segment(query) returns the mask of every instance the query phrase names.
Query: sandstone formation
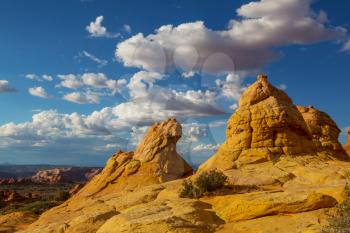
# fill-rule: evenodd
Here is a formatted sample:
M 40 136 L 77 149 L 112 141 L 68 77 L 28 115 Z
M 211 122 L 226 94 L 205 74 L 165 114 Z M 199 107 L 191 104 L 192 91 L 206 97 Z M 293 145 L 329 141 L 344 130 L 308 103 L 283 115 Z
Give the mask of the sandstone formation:
M 218 168 L 222 170 L 226 170 L 234 168 L 243 164 L 256 163 L 277 160 L 282 157 L 290 157 L 308 155 L 327 157 L 331 157 L 338 160 L 350 160 L 338 141 L 340 131 L 333 120 L 326 114 L 311 107 L 307 107 L 295 106 L 286 93 L 272 86 L 264 75 L 259 75 L 256 82 L 246 89 L 239 101 L 239 107 L 227 122 L 226 140 L 214 156 L 201 166 L 200 170 Z
M 348 136 L 348 140 L 346 145 L 345 146 L 345 150 L 348 154 L 350 157 L 350 129 L 348 129 L 347 136 Z
M 161 191 L 165 189 L 162 183 L 187 176 L 192 174 L 192 168 L 181 157 L 176 151 L 176 143 L 180 139 L 182 132 L 181 125 L 174 119 L 170 119 L 160 123 L 157 123 L 150 128 L 143 139 L 136 148 L 135 152 L 126 152 L 120 151 L 115 154 L 108 160 L 104 169 L 89 182 L 77 193 L 65 203 L 46 212 L 26 232 L 59 232 L 63 230 L 66 232 L 95 232 L 109 219 L 117 215 L 122 217 L 122 211 L 137 205 L 139 209 L 141 204 L 147 205 L 147 203 L 152 202 L 145 210 L 144 215 L 148 215 L 152 212 L 157 211 L 165 211 L 160 217 L 160 222 L 175 218 L 175 212 L 176 208 L 164 200 L 153 203 Z M 178 210 L 179 214 L 177 216 L 196 215 L 196 211 L 197 206 L 194 204 L 193 208 Z M 186 201 L 182 204 L 191 206 L 192 201 Z M 204 228 L 208 225 L 203 223 L 204 226 L 198 226 Z M 151 212 L 147 214 L 146 209 Z M 135 226 L 131 225 L 130 230 Z M 176 220 L 182 222 L 186 220 Z M 111 223 L 107 223 L 110 228 Z M 173 227 L 177 227 L 175 222 Z M 158 227 L 153 226 L 155 230 Z M 144 188 L 146 186 L 151 188 Z M 104 229 L 109 228 L 105 226 Z
M 50 184 L 59 183 L 70 183 L 85 182 L 91 179 L 94 175 L 98 174 L 99 170 L 100 169 L 94 168 L 86 168 L 73 167 L 69 168 L 57 168 L 45 170 L 38 171 L 36 174 L 31 177 L 32 182 L 37 183 L 52 183 Z
M 98 175 L 85 186 L 79 194 L 89 196 L 100 192 L 105 193 L 109 193 L 125 189 L 132 189 L 146 185 L 159 183 L 180 178 L 192 173 L 192 169 L 187 163 L 176 151 L 176 144 L 182 134 L 182 129 L 180 124 L 174 119 L 170 119 L 160 123 L 157 123 L 148 129 L 145 136 L 136 148 L 134 152 L 126 152 L 120 151 L 113 155 L 107 162 L 105 167 L 102 172 Z
M 30 224 L 36 220 L 38 216 L 35 214 L 28 212 L 14 212 L 12 213 L 0 216 L 0 232 L 7 233 L 17 232 L 21 230 L 24 230 Z
M 191 173 L 191 169 L 176 152 L 176 143 L 181 135 L 181 126 L 173 119 L 152 126 L 134 152 L 118 152 L 109 159 L 104 169 L 71 198 L 61 205 L 45 212 L 39 219 L 22 232 L 29 233 L 81 233 L 122 233 L 146 233 L 150 232 L 161 233 L 205 233 L 209 232 L 234 233 L 318 233 L 327 222 L 327 212 L 344 199 L 343 190 L 346 183 L 350 178 L 350 165 L 349 158 L 341 147 L 338 141 L 339 129 L 328 115 L 311 107 L 295 106 L 287 94 L 271 85 L 265 76 L 259 76 L 258 80 L 245 91 L 239 103 L 239 107 L 229 120 L 226 133 L 226 141 L 214 155 L 200 167 L 199 171 L 190 178 L 194 178 L 204 170 L 219 169 L 227 175 L 231 186 L 218 193 L 197 199 L 179 198 L 183 177 Z

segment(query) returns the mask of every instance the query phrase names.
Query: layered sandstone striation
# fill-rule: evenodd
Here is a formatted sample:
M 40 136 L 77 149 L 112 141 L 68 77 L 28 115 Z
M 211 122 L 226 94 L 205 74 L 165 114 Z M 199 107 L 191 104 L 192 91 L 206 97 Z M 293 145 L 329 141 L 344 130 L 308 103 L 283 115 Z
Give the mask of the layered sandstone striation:
M 151 127 L 134 152 L 118 152 L 109 159 L 104 169 L 70 199 L 63 204 L 46 212 L 35 222 L 22 232 L 29 233 L 71 233 L 92 233 L 129 232 L 208 233 L 212 232 L 229 233 L 292 233 L 296 232 L 311 233 L 318 233 L 327 222 L 327 212 L 344 199 L 343 192 L 345 184 L 350 178 L 350 166 L 349 157 L 338 142 L 339 129 L 333 120 L 325 113 L 310 107 L 295 106 L 287 94 L 271 85 L 265 76 L 259 76 L 258 80 L 245 91 L 240 100 L 239 107 L 229 120 L 226 132 L 226 141 L 214 155 L 201 166 L 199 170 L 192 178 L 206 170 L 219 169 L 227 175 L 231 186 L 217 193 L 197 199 L 178 198 L 183 180 L 192 170 L 176 151 L 176 143 L 181 136 L 181 125 L 173 118 Z
M 226 140 L 214 156 L 201 166 L 200 170 L 216 168 L 223 170 L 227 170 L 249 163 L 256 163 L 276 160 L 284 156 L 298 156 L 309 155 L 331 157 L 338 160 L 349 160 L 349 158 L 345 153 L 338 141 L 340 131 L 334 121 L 326 114 L 311 107 L 295 106 L 287 94 L 277 88 L 273 87 L 268 81 L 266 75 L 259 75 L 256 82 L 246 89 L 239 101 L 239 107 L 227 122 Z
M 193 201 L 179 201 L 179 206 L 190 205 L 186 209 L 179 208 L 165 200 L 157 199 L 159 193 L 165 189 L 164 182 L 182 178 L 192 174 L 192 169 L 187 163 L 176 151 L 176 144 L 182 134 L 181 125 L 174 119 L 168 119 L 149 128 L 143 139 L 136 148 L 135 152 L 126 152 L 120 151 L 111 156 L 107 162 L 105 168 L 70 199 L 65 203 L 46 212 L 26 232 L 96 232 L 106 221 L 106 225 L 99 232 L 105 232 L 109 229 L 124 229 L 111 222 L 106 220 L 116 218 L 121 220 L 125 209 L 125 214 L 133 223 L 130 218 L 142 218 L 149 223 L 153 217 L 145 217 L 159 211 L 159 222 L 174 221 L 173 226 L 163 223 L 146 228 L 155 230 L 162 225 L 162 229 L 178 228 L 181 223 L 187 220 L 181 220 L 181 216 L 192 215 L 197 218 L 196 208 L 205 209 Z M 133 217 L 126 213 L 135 213 L 128 209 L 134 206 L 138 206 L 136 210 L 144 208 L 146 209 Z M 132 224 L 124 227 L 131 232 L 136 226 Z M 208 223 L 195 227 L 196 222 L 192 228 L 206 228 Z M 140 228 L 141 223 L 136 225 Z
M 181 138 L 182 132 L 182 126 L 174 119 L 170 119 L 163 122 L 154 124 L 146 133 L 143 139 L 136 148 L 135 152 L 126 152 L 120 151 L 113 155 L 107 162 L 103 171 L 84 187 L 79 194 L 87 196 L 99 193 L 108 193 L 125 189 L 133 189 L 139 187 L 163 182 L 180 178 L 192 174 L 192 169 L 182 157 L 176 152 L 176 143 Z

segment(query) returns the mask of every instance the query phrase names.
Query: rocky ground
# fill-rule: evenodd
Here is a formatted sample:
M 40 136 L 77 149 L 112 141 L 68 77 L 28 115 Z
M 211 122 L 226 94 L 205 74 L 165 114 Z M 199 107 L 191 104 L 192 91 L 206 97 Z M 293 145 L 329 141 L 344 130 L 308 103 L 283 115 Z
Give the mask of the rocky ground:
M 200 166 L 199 170 L 194 174 L 191 168 L 176 151 L 176 143 L 181 136 L 181 125 L 173 118 L 152 126 L 134 152 L 118 152 L 109 159 L 104 169 L 66 202 L 43 213 L 38 219 L 20 232 L 33 233 L 55 232 L 88 233 L 135 232 L 140 233 L 157 232 L 190 233 L 194 232 L 247 233 L 304 233 L 319 232 L 327 222 L 327 212 L 344 199 L 343 192 L 346 182 L 350 177 L 350 167 L 349 156 L 337 140 L 340 131 L 335 123 L 327 114 L 312 107 L 295 106 L 287 94 L 271 85 L 265 76 L 259 76 L 257 81 L 246 90 L 240 100 L 238 108 L 227 123 L 226 141 L 210 159 Z M 179 197 L 183 179 L 196 179 L 201 173 L 214 169 L 220 170 L 226 174 L 230 185 L 221 190 L 196 199 Z

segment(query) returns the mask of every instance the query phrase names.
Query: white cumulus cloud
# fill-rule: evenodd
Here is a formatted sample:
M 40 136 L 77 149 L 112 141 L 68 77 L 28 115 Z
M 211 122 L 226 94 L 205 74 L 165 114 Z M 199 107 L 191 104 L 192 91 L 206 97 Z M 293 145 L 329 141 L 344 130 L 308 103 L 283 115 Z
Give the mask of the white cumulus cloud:
M 47 98 L 46 99 L 53 97 L 52 96 L 48 94 L 44 88 L 40 86 L 36 87 L 33 87 L 28 89 L 28 91 L 31 95 L 43 98 Z
M 344 39 L 346 32 L 345 28 L 328 26 L 325 12 L 316 13 L 311 8 L 312 0 L 263 0 L 242 5 L 236 12 L 241 19 L 230 21 L 227 29 L 217 31 L 207 28 L 202 21 L 191 22 L 178 25 L 163 25 L 152 34 L 146 35 L 140 33 L 118 44 L 115 53 L 116 57 L 128 67 L 136 67 L 152 71 L 163 73 L 173 69 L 178 66 L 186 72 L 194 71 L 214 73 L 228 73 L 234 71 L 253 71 L 260 68 L 264 65 L 280 56 L 275 48 L 292 44 L 308 44 L 328 40 L 335 40 Z M 178 49 L 184 45 L 187 49 Z M 189 59 L 189 55 L 196 54 Z
M 17 90 L 15 89 L 8 84 L 10 83 L 6 80 L 0 80 L 0 93 L 10 92 L 14 92 Z
M 86 26 L 86 30 L 89 32 L 91 37 L 102 37 L 115 38 L 120 36 L 120 34 L 118 33 L 113 34 L 113 33 L 108 32 L 106 28 L 102 24 L 102 22 L 104 18 L 103 16 L 99 16 L 94 20 L 96 21 L 90 22 L 90 24 Z
M 98 104 L 100 101 L 100 96 L 97 94 L 93 92 L 88 92 L 84 93 L 78 92 L 73 92 L 71 93 L 65 94 L 63 97 L 63 99 L 68 101 L 71 102 L 81 104 Z

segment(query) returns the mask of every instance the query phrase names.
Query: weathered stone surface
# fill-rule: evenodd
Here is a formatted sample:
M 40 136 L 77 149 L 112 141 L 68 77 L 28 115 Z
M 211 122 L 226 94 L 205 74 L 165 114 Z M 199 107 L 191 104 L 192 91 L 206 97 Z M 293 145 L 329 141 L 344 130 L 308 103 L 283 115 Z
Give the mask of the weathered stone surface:
M 322 209 L 320 210 L 312 211 L 295 214 L 288 214 L 269 216 L 264 217 L 250 220 L 231 223 L 226 224 L 221 227 L 217 230 L 217 233 L 282 233 L 319 233 L 323 226 L 327 224 L 327 217 L 326 213 L 327 209 Z
M 153 125 L 147 132 L 144 138 L 134 152 L 118 152 L 111 157 L 107 162 L 105 168 L 71 198 L 63 204 L 46 212 L 33 224 L 26 230 L 28 232 L 96 232 L 109 219 L 115 216 L 122 215 L 122 211 L 126 211 L 134 206 L 141 206 L 155 201 L 159 193 L 165 188 L 161 183 L 186 176 L 192 173 L 192 168 L 181 157 L 176 151 L 176 142 L 181 138 L 181 125 L 174 119 L 170 119 L 163 122 Z
M 157 232 L 181 233 L 212 232 L 217 225 L 218 224 L 223 223 L 223 221 L 216 217 L 215 213 L 207 210 L 210 206 L 207 204 L 196 200 L 186 199 L 181 199 L 168 200 L 164 199 L 155 201 L 145 204 L 136 206 L 128 209 L 119 215 L 117 215 L 110 219 L 97 231 L 98 233 L 123 232 L 136 232 L 140 233 Z
M 349 158 L 345 153 L 338 141 L 338 137 L 340 131 L 334 121 L 325 113 L 310 107 L 295 106 L 290 98 L 282 91 L 272 86 L 264 75 L 259 75 L 257 81 L 245 90 L 239 102 L 239 107 L 227 122 L 226 140 L 216 153 L 210 159 L 200 166 L 200 171 L 216 168 L 224 170 L 240 167 L 246 164 L 256 163 L 260 163 L 268 161 L 275 161 L 284 156 L 289 156 L 293 157 L 297 156 L 310 155 L 328 157 L 332 157 L 338 160 L 349 160 Z
M 226 222 L 226 223 L 252 219 L 269 215 L 276 215 L 303 212 L 336 206 L 337 202 L 333 197 L 310 190 L 300 190 L 302 191 L 286 190 L 288 191 L 257 192 L 245 194 L 228 195 L 215 197 L 210 201 L 216 214 Z
M 102 172 L 65 203 L 46 212 L 24 232 L 28 233 L 97 232 L 101 233 L 120 232 L 128 233 L 135 232 L 141 233 L 156 232 L 182 233 L 203 232 L 238 233 L 291 233 L 295 232 L 310 233 L 318 233 L 327 222 L 325 211 L 333 207 L 344 199 L 343 192 L 346 181 L 350 179 L 350 163 L 338 141 L 339 129 L 328 115 L 311 107 L 296 107 L 285 93 L 269 84 L 265 76 L 260 76 L 256 83 L 247 89 L 240 100 L 240 106 L 228 122 L 226 134 L 227 138 L 216 154 L 201 166 L 199 171 L 193 178 L 205 170 L 217 168 L 224 172 L 233 186 L 211 195 L 198 199 L 178 198 L 182 182 L 181 178 L 193 171 L 176 152 L 176 143 L 181 135 L 181 126 L 173 119 L 155 125 L 149 129 L 144 138 L 134 152 L 118 152 L 110 158 Z
M 307 125 L 309 131 L 312 136 L 313 142 L 316 148 L 316 151 L 328 153 L 329 155 L 338 159 L 344 160 L 348 160 L 349 156 L 345 152 L 341 144 L 339 143 L 338 138 L 340 133 L 340 129 L 337 126 L 335 122 L 331 119 L 329 115 L 310 106 L 309 107 L 297 106 L 297 108 L 302 115 Z
M 37 215 L 29 212 L 14 212 L 9 214 L 3 215 L 0 216 L 0 232 L 8 233 L 15 232 L 25 229 L 28 225 L 35 221 L 38 217 Z
M 98 194 L 100 195 L 126 189 L 134 189 L 138 187 L 159 183 L 180 178 L 192 174 L 192 169 L 187 163 L 176 151 L 176 142 L 180 139 L 182 132 L 181 125 L 174 119 L 170 119 L 163 122 L 154 124 L 146 133 L 144 138 L 137 147 L 135 152 L 119 152 L 113 155 L 107 162 L 105 167 L 102 172 L 89 182 L 77 195 L 88 196 Z
M 349 128 L 347 133 L 348 135 L 348 140 L 346 145 L 345 146 L 345 150 L 350 157 L 350 130 Z

